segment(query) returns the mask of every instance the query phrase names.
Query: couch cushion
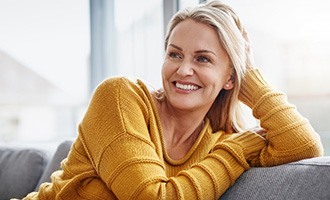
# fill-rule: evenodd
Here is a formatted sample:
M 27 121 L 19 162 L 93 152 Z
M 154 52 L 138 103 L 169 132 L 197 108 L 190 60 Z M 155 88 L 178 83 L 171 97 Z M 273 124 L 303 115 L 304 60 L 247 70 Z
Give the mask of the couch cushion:
M 260 168 L 252 168 L 243 174 L 236 182 L 220 199 L 229 200 L 236 200 L 240 199 L 249 200 L 271 200 L 288 199 L 293 200 L 330 199 L 330 157 L 320 157 L 318 158 L 313 158 L 274 167 Z
M 0 193 L 1 199 L 17 198 L 21 198 L 25 196 L 29 192 L 33 191 L 42 173 L 44 168 L 47 161 L 47 157 L 42 151 L 31 149 L 21 149 L 1 148 L 0 146 Z

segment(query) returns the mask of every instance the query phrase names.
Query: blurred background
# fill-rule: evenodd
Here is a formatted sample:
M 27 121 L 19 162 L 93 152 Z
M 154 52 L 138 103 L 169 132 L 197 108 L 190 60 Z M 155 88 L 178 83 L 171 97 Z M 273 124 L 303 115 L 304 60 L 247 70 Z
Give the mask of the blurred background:
M 200 3 L 196 0 L 57 0 L 0 0 L 0 145 L 13 145 L 36 146 L 51 150 L 64 140 L 76 138 L 77 127 L 83 116 L 92 93 L 96 86 L 106 77 L 122 75 L 142 79 L 155 89 L 161 86 L 160 74 L 164 53 L 163 40 L 168 20 L 179 9 Z M 328 10 L 330 2 L 322 0 L 309 1 L 305 0 L 275 1 L 251 0 L 222 0 L 234 8 L 248 29 L 254 50 L 257 65 L 268 81 L 278 89 L 288 94 L 289 101 L 296 105 L 299 111 L 306 117 L 321 136 L 326 151 L 326 155 L 330 155 L 330 120 L 327 116 L 330 112 L 330 14 Z M 255 123 L 250 119 L 251 126 Z

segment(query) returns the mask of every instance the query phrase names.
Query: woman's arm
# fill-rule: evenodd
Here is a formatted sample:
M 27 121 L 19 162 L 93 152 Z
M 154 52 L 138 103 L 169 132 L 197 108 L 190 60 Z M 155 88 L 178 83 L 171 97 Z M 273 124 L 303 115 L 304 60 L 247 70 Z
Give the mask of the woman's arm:
M 323 155 L 323 147 L 319 136 L 314 130 L 307 119 L 306 119 L 299 114 L 294 106 L 289 103 L 285 94 L 275 91 L 263 78 L 257 69 L 254 69 L 255 63 L 249 37 L 245 28 L 242 34 L 246 41 L 246 60 L 247 72 L 241 86 L 242 86 L 239 97 L 241 101 L 247 105 L 252 109 L 254 117 L 260 120 L 260 125 L 265 131 L 268 144 L 262 151 L 260 157 L 256 157 L 251 164 L 256 165 L 269 166 L 281 164 L 307 158 Z
M 143 95 L 138 89 L 130 88 L 135 86 L 119 79 L 105 82 L 99 86 L 94 95 L 83 121 L 80 126 L 80 137 L 97 173 L 111 191 L 120 199 L 215 199 L 225 192 L 245 170 L 250 168 L 245 159 L 252 154 L 259 153 L 262 148 L 265 144 L 263 139 L 255 134 L 235 135 L 217 144 L 211 153 L 207 155 L 203 161 L 193 165 L 189 168 L 180 172 L 175 177 L 167 177 L 163 155 L 157 151 L 151 139 L 150 129 L 150 111 Z M 249 151 L 245 151 L 243 147 L 249 149 Z
M 263 149 L 259 159 L 254 160 L 254 165 L 271 166 L 322 155 L 323 153 L 323 148 L 318 134 L 314 130 L 307 119 L 306 119 L 299 114 L 294 106 L 288 103 L 286 96 L 282 93 L 274 91 L 270 85 L 263 79 L 258 70 L 254 69 L 249 69 L 243 82 L 239 99 L 252 109 L 254 117 L 260 120 L 261 127 L 267 131 L 266 138 L 268 141 L 268 145 Z

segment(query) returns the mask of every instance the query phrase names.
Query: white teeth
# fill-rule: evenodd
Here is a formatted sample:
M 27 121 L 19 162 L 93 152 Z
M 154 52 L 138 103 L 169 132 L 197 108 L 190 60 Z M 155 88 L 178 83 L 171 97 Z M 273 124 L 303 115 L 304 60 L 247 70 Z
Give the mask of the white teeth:
M 186 85 L 178 83 L 176 83 L 176 87 L 184 90 L 196 90 L 199 88 L 197 86 L 193 85 Z

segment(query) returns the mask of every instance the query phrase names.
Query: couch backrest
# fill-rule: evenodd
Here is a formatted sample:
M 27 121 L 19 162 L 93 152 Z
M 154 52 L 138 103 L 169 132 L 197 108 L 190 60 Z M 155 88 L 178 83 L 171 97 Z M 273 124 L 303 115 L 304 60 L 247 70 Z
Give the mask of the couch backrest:
M 320 157 L 318 158 L 313 158 L 278 166 L 265 168 L 253 168 L 242 174 L 242 175 L 236 182 L 220 199 L 223 200 L 238 200 L 242 199 L 247 200 L 282 200 L 286 199 L 295 200 L 326 200 L 330 199 L 330 157 Z
M 21 198 L 34 189 L 38 182 L 42 174 L 48 159 L 46 154 L 42 152 L 44 151 L 33 149 L 18 149 L 1 147 L 0 150 L 0 199 Z

